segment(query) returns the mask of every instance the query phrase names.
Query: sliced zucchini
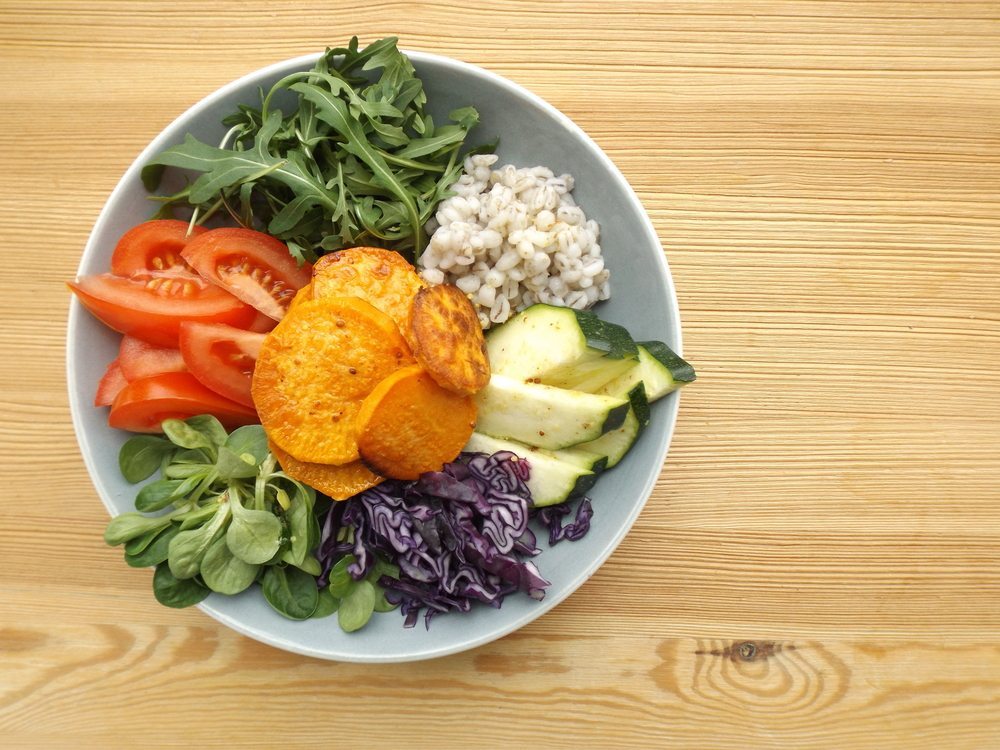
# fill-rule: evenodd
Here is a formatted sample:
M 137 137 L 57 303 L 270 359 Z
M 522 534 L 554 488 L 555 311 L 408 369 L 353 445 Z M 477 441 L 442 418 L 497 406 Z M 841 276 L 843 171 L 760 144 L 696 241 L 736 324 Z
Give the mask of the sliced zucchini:
M 636 366 L 599 388 L 596 392 L 617 395 L 632 388 L 636 383 L 644 382 L 648 401 L 652 402 L 688 383 L 695 381 L 696 375 L 693 367 L 662 342 L 649 341 L 638 343 L 638 362 Z
M 534 449 L 550 455 L 563 461 L 599 474 L 607 467 L 607 456 L 600 453 L 584 449 L 578 446 L 574 446 L 554 451 L 547 451 L 543 449 Z
M 623 424 L 618 428 L 607 433 L 593 441 L 579 445 L 574 448 L 602 454 L 607 458 L 605 469 L 610 469 L 619 463 L 638 438 L 650 421 L 649 403 L 646 397 L 644 384 L 640 381 L 628 393 L 630 407 Z
M 529 462 L 529 478 L 526 483 L 536 507 L 543 507 L 560 503 L 572 498 L 585 494 L 593 485 L 597 477 L 597 473 L 574 462 L 563 460 L 564 451 L 551 452 L 529 446 L 519 442 L 499 439 L 474 431 L 465 447 L 465 451 L 493 454 L 502 451 L 509 451 Z
M 592 440 L 621 426 L 630 407 L 628 398 L 588 393 L 522 381 L 505 375 L 493 374 L 488 385 L 475 396 L 478 414 L 476 430 L 496 438 L 515 440 L 538 447 L 555 450 Z
M 639 365 L 636 358 L 612 358 L 604 355 L 592 357 L 588 351 L 588 356 L 574 363 L 556 366 L 538 378 L 541 383 L 557 387 L 573 389 L 592 393 L 599 392 L 602 387 L 609 382 L 624 375 Z
M 603 321 L 591 312 L 539 303 L 531 306 L 489 332 L 486 341 L 492 372 L 523 380 L 531 380 L 581 390 L 573 380 L 574 367 L 593 362 L 601 365 L 586 374 L 591 380 L 611 360 L 638 360 L 637 346 L 625 328 Z M 608 372 L 607 381 L 622 374 L 628 368 L 619 363 L 619 367 Z M 553 381 L 547 380 L 551 373 Z

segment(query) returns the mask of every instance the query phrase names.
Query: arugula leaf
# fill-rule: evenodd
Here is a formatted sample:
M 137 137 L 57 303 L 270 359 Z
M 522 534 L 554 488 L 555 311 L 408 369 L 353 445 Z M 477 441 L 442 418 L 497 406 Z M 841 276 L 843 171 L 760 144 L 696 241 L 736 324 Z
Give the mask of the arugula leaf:
M 473 107 L 461 107 L 450 114 L 451 124 L 437 127 L 424 108 L 428 98 L 410 60 L 398 50 L 395 37 L 383 38 L 361 49 L 355 36 L 346 47 L 328 49 L 311 70 L 289 74 L 260 94 L 260 108 L 243 104 L 221 121 L 230 129 L 221 146 L 208 145 L 188 134 L 183 143 L 165 149 L 145 166 L 142 176 L 147 189 L 155 189 L 165 166 L 195 172 L 192 183 L 171 196 L 152 196 L 162 204 L 156 215 L 165 217 L 182 206 L 199 210 L 199 223 L 218 210 L 225 210 L 239 223 L 268 231 L 286 243 L 292 256 L 301 262 L 341 248 L 364 243 L 387 245 L 418 260 L 426 239 L 423 228 L 435 204 L 446 195 L 461 169 L 461 149 L 470 130 L 478 124 L 479 114 Z M 287 112 L 272 106 L 280 92 L 291 92 L 296 102 Z M 364 201 L 369 196 L 383 201 L 376 203 Z
M 402 202 L 406 208 L 414 241 L 417 246 L 422 246 L 422 230 L 413 197 L 397 179 L 392 170 L 368 140 L 356 119 L 352 118 L 345 103 L 331 93 L 316 85 L 305 83 L 297 83 L 290 87 L 316 106 L 318 117 L 336 130 L 345 140 L 341 145 L 345 150 L 362 160 L 370 168 L 377 182 L 386 188 Z
M 300 195 L 308 196 L 317 204 L 333 209 L 333 199 L 327 193 L 323 185 L 319 183 L 305 170 L 300 162 L 273 155 L 269 149 L 270 141 L 282 124 L 281 113 L 276 111 L 270 114 L 255 137 L 253 149 L 248 151 L 232 151 L 202 143 L 188 133 L 182 145 L 168 148 L 149 163 L 185 168 L 204 172 L 191 187 L 190 198 L 195 204 L 211 201 L 224 189 L 245 181 L 257 180 L 266 176 L 288 187 Z

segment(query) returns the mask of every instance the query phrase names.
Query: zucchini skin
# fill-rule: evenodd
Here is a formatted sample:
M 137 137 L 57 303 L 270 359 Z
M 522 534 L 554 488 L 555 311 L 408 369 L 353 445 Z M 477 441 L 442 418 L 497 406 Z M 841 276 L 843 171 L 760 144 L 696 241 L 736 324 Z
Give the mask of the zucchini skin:
M 496 438 L 507 439 L 550 450 L 557 450 L 595 439 L 606 432 L 617 429 L 623 422 L 630 406 L 627 396 L 594 394 L 518 380 L 505 375 L 493 374 L 488 385 L 474 397 L 479 412 L 476 430 Z
M 660 341 L 643 341 L 636 344 L 645 348 L 648 353 L 667 368 L 675 381 L 682 383 L 689 383 L 696 381 L 696 373 L 693 366 L 677 354 L 667 345 Z
M 563 502 L 583 496 L 595 485 L 600 473 L 594 472 L 595 473 L 581 475 L 577 480 L 574 486 Z M 538 507 L 545 507 L 543 506 L 535 506 Z
M 625 420 L 621 426 L 615 430 L 604 434 L 595 440 L 578 446 L 581 448 L 603 454 L 607 459 L 605 469 L 611 469 L 621 461 L 638 439 L 650 421 L 650 408 L 644 384 L 641 380 L 628 392 L 629 406 Z
M 634 412 L 639 424 L 639 435 L 648 426 L 651 420 L 651 410 L 644 383 L 640 381 L 628 394 L 631 409 Z
M 626 402 L 620 406 L 616 407 L 610 411 L 602 427 L 602 434 L 605 434 L 621 427 L 624 422 L 630 407 L 630 403 Z
M 586 340 L 588 347 L 603 352 L 604 356 L 614 359 L 637 359 L 638 355 L 637 345 L 627 330 L 623 326 L 600 319 L 597 315 L 589 311 L 574 310 L 578 325 Z

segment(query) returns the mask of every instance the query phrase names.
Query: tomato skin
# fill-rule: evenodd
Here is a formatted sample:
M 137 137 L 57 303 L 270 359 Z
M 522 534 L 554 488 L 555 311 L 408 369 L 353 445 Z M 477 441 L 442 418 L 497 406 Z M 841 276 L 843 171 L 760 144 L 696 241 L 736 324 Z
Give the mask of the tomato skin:
M 311 281 L 311 264 L 304 264 L 300 267 L 283 242 L 269 235 L 242 227 L 232 228 L 227 227 L 209 230 L 191 240 L 181 253 L 186 262 L 205 278 L 221 286 L 243 301 L 275 320 L 281 320 L 296 292 Z
M 95 407 L 110 406 L 114 401 L 116 397 L 124 388 L 129 383 L 120 366 L 120 361 L 116 357 L 108 366 L 97 387 L 94 403 Z
M 191 374 L 205 386 L 225 397 L 250 408 L 254 407 L 251 395 L 251 380 L 254 367 L 266 334 L 239 329 L 228 325 L 185 322 L 180 325 L 179 345 L 182 356 Z
M 243 327 L 247 330 L 260 333 L 266 333 L 272 330 L 276 326 L 278 321 L 257 310 L 256 318 L 249 324 Z
M 186 320 L 226 323 L 239 327 L 251 324 L 256 315 L 255 309 L 244 304 L 224 290 L 190 274 L 182 272 L 154 272 L 127 278 L 109 274 L 100 274 L 83 277 L 67 284 L 88 311 L 110 328 L 124 334 L 132 335 L 157 346 L 177 348 L 179 324 Z
M 171 269 L 193 272 L 181 256 L 181 252 L 193 237 L 208 230 L 196 225 L 188 236 L 189 222 L 175 220 L 163 219 L 148 221 L 137 225 L 123 234 L 113 252 L 111 260 L 111 273 L 121 276 L 129 276 L 137 272 L 160 271 Z
M 181 372 L 187 369 L 179 349 L 169 348 L 156 346 L 133 336 L 127 335 L 122 338 L 118 360 L 122 372 L 126 380 L 130 381 L 166 372 Z
M 162 432 L 161 424 L 164 419 L 172 418 L 185 419 L 202 414 L 213 414 L 228 429 L 259 422 L 254 410 L 226 399 L 207 388 L 186 371 L 155 375 L 131 382 L 116 396 L 107 421 L 110 427 L 134 432 L 153 433 Z

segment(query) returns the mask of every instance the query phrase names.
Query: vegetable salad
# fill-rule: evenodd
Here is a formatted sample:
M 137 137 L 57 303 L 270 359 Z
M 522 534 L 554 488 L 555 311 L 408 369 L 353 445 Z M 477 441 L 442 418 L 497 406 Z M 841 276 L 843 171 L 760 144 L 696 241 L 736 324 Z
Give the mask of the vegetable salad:
M 343 631 L 357 631 L 377 612 L 400 609 L 405 627 L 447 612 L 466 612 L 477 602 L 496 607 L 511 593 L 541 599 L 549 582 L 532 559 L 540 553 L 535 530 L 546 534 L 550 545 L 584 536 L 596 511 L 586 494 L 602 473 L 621 461 L 650 419 L 649 403 L 694 379 L 694 370 L 661 342 L 635 342 L 626 329 L 557 299 L 531 300 L 488 333 L 472 291 L 420 272 L 428 222 L 477 150 L 463 145 L 479 117 L 472 106 L 453 111 L 447 123 L 435 123 L 425 110 L 427 96 L 409 61 L 388 38 L 362 49 L 354 38 L 346 48 L 328 50 L 312 70 L 289 75 L 223 121 L 230 129 L 220 146 L 191 138 L 155 156 L 142 175 L 153 191 L 168 167 L 186 170 L 193 178 L 180 192 L 159 196 L 160 212 L 127 232 L 114 248 L 108 272 L 75 280 L 69 287 L 90 313 L 123 336 L 120 350 L 98 385 L 94 406 L 107 407 L 109 426 L 137 433 L 120 451 L 121 473 L 137 486 L 136 511 L 113 518 L 104 537 L 135 567 L 155 566 L 154 596 L 167 607 L 191 606 L 213 592 L 229 596 L 257 587 L 273 609 L 294 620 L 335 615 Z

